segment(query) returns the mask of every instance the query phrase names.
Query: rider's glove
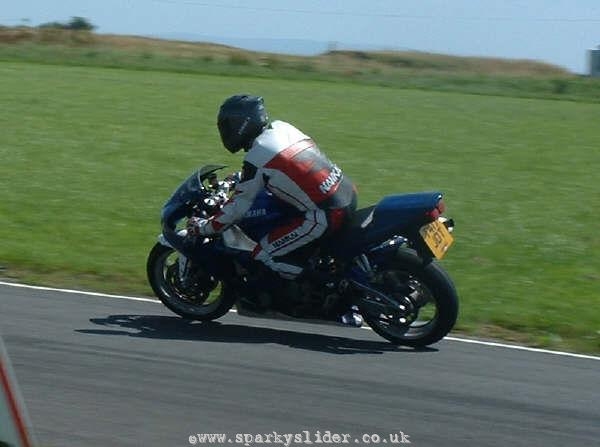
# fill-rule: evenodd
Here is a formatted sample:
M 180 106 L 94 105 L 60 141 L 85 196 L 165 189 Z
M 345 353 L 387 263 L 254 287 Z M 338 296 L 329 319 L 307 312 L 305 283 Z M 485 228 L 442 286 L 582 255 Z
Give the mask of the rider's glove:
M 239 183 L 241 179 L 241 172 L 237 171 L 239 172 L 235 172 L 227 176 L 224 180 L 225 181 L 229 183 L 229 184 L 233 186 L 237 185 L 237 183 Z
M 189 219 L 187 223 L 187 230 L 189 236 L 197 236 L 205 234 L 203 231 L 208 223 L 208 219 L 203 218 L 194 216 Z

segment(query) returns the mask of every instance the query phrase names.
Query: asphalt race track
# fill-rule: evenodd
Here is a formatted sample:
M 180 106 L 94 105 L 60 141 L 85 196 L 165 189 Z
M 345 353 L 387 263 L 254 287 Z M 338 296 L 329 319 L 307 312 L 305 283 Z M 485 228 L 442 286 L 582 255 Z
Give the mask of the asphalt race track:
M 285 445 L 284 433 L 298 435 L 290 445 L 314 445 L 394 445 L 402 441 L 417 446 L 600 446 L 600 358 L 573 357 L 445 340 L 424 351 L 395 348 L 369 330 L 242 317 L 232 312 L 214 324 L 187 323 L 157 303 L 0 285 L 0 328 L 34 426 L 36 437 L 41 447 L 83 446 L 176 446 L 207 445 L 197 435 L 222 433 L 228 436 L 225 445 Z

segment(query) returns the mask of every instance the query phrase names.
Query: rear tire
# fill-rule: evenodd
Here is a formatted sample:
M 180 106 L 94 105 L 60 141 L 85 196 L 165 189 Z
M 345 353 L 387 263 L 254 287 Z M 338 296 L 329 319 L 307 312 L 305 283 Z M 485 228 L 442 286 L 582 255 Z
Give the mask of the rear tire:
M 424 347 L 437 342 L 447 335 L 455 324 L 458 314 L 458 297 L 452 280 L 439 264 L 434 261 L 426 263 L 412 250 L 400 249 L 395 258 L 376 272 L 376 278 L 393 278 L 370 284 L 373 288 L 389 297 L 397 300 L 399 304 L 406 303 L 406 295 L 410 293 L 411 299 L 408 303 L 414 301 L 416 305 L 412 314 L 406 322 L 401 322 L 393 315 L 375 315 L 366 311 L 362 314 L 365 320 L 376 333 L 395 344 L 413 347 Z
M 200 270 L 195 274 L 196 280 L 192 286 L 186 287 L 179 281 L 178 268 L 178 252 L 170 247 L 157 243 L 150 252 L 147 261 L 147 276 L 150 284 L 155 294 L 166 307 L 175 313 L 189 320 L 211 321 L 224 315 L 231 309 L 236 300 L 236 295 L 228 284 Z

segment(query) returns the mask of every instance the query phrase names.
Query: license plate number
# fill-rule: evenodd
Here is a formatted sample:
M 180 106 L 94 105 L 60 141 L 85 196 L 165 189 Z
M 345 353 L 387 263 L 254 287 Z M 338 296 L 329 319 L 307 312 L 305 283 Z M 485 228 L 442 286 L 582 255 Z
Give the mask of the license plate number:
M 437 259 L 442 259 L 445 254 L 454 241 L 453 237 L 444 224 L 441 221 L 437 220 L 421 227 L 420 233 L 429 248 Z

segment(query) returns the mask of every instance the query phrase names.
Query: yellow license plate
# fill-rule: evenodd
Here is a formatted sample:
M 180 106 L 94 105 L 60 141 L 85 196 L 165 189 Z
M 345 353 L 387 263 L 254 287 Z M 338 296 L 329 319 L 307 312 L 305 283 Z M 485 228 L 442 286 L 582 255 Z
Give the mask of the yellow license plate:
M 420 233 L 427 245 L 437 259 L 442 259 L 454 240 L 452 236 L 442 221 L 437 220 L 420 228 Z

